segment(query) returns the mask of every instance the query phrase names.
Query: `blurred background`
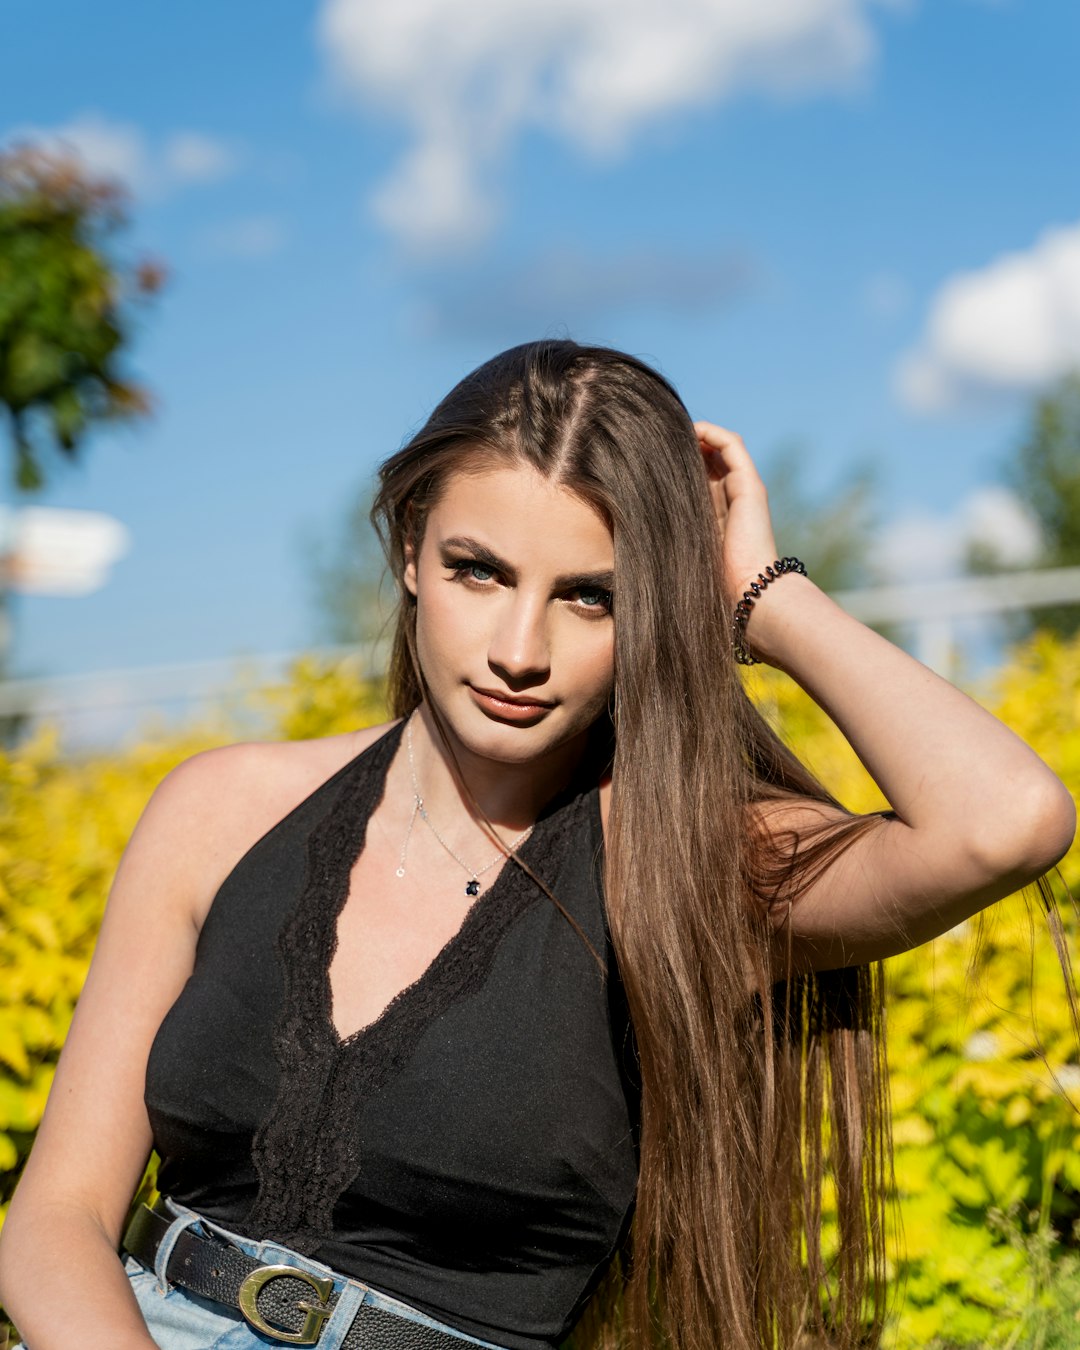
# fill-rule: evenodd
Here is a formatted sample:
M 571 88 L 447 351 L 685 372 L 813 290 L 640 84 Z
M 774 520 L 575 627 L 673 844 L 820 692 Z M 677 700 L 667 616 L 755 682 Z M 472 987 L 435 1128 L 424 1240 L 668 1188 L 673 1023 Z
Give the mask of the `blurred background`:
M 922 587 L 861 598 L 850 607 L 956 677 L 986 669 L 1035 604 L 1069 604 L 1053 622 L 1075 629 L 1079 613 L 1080 506 L 1080 196 L 1075 175 L 1080 11 L 1066 0 L 646 0 L 630 7 L 612 0 L 325 0 L 310 6 L 244 3 L 160 6 L 7 0 L 0 106 L 0 427 L 8 439 L 0 489 L 5 612 L 0 713 L 60 717 L 70 745 L 113 742 L 151 706 L 163 711 L 237 681 L 236 657 L 256 683 L 302 647 L 351 643 L 373 632 L 375 557 L 361 511 L 375 463 L 398 446 L 458 377 L 504 346 L 548 334 L 613 344 L 651 360 L 678 386 L 692 413 L 738 430 L 760 462 L 781 517 L 780 539 L 830 591 Z M 69 163 L 62 180 L 24 164 L 28 147 Z M 959 577 L 1036 569 L 1055 574 L 957 585 Z
M 779 544 L 852 611 L 967 688 L 1019 731 L 1080 796 L 1080 81 L 1080 7 L 1068 0 L 325 0 L 313 4 L 7 0 L 2 12 L 0 102 L 0 1218 L 34 1136 L 119 855 L 155 783 L 185 756 L 228 739 L 325 735 L 379 719 L 386 596 L 366 511 L 375 464 L 405 441 L 457 379 L 501 348 L 543 335 L 610 344 L 644 357 L 676 384 L 692 413 L 740 432 L 769 484 Z M 1019 896 L 994 909 L 976 946 L 971 924 L 888 964 L 899 1222 L 890 1239 L 897 1296 L 889 1346 L 1065 1350 L 1080 1343 L 1080 1056 L 1048 923 Z M 879 808 L 878 792 L 827 721 L 783 675 L 754 669 L 751 690 L 797 751 L 852 810 Z M 1077 849 L 1051 881 L 1066 913 L 1061 950 L 1076 958 L 1076 927 L 1064 883 L 1080 886 Z

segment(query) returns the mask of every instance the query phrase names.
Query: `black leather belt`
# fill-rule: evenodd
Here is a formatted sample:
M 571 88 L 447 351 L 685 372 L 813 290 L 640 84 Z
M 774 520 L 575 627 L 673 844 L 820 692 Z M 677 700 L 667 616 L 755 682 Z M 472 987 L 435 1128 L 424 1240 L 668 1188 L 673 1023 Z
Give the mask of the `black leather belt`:
M 292 1266 L 261 1263 L 218 1236 L 202 1237 L 187 1228 L 180 1233 L 165 1272 L 168 1282 L 239 1311 L 254 1329 L 285 1344 L 316 1347 L 322 1330 L 339 1300 L 331 1280 Z M 468 1340 L 398 1315 L 365 1301 L 358 1309 L 342 1344 L 342 1350 L 464 1350 Z M 140 1204 L 123 1237 L 122 1247 L 150 1270 L 154 1269 L 158 1246 L 176 1217 L 168 1211 L 154 1209 Z

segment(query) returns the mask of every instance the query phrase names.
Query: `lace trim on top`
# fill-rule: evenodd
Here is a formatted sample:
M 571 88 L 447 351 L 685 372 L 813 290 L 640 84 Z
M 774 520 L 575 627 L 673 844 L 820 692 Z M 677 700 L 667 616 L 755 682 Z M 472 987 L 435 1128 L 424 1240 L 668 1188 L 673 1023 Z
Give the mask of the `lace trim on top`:
M 479 991 L 488 975 L 498 944 L 514 923 L 543 893 L 512 859 L 508 859 L 489 888 L 475 899 L 460 927 L 417 980 L 399 992 L 374 1021 L 342 1040 L 333 1024 L 329 969 L 337 944 L 337 918 L 348 897 L 351 870 L 364 845 L 368 819 L 382 795 L 386 771 L 402 735 L 402 722 L 362 754 L 326 813 L 308 836 L 306 881 L 293 912 L 282 926 L 276 945 L 283 976 L 283 1000 L 273 1039 L 279 1074 L 276 1099 L 253 1139 L 252 1158 L 260 1185 L 247 1221 L 250 1231 L 311 1256 L 333 1230 L 333 1208 L 361 1165 L 356 1113 L 407 1062 L 424 1030 L 455 1001 Z M 551 885 L 539 856 L 558 858 L 588 799 L 567 788 L 548 805 L 519 854 Z

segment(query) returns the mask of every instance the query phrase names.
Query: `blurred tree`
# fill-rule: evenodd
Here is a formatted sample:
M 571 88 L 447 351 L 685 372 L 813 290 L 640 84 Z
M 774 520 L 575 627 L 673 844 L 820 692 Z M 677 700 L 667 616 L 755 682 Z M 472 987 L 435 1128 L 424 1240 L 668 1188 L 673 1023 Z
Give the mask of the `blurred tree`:
M 803 558 L 814 582 L 826 592 L 865 587 L 881 580 L 872 564 L 871 544 L 878 527 L 876 504 L 877 473 L 871 463 L 864 462 L 852 468 L 844 479 L 824 492 L 813 493 L 807 486 L 805 468 L 811 456 L 798 443 L 787 443 L 766 459 L 761 472 L 767 486 L 775 536 L 781 554 Z
M 116 364 L 130 334 L 131 318 L 124 305 L 129 295 L 137 300 L 158 292 L 166 276 L 161 264 L 145 259 L 124 270 L 105 249 L 108 237 L 126 224 L 125 192 L 116 182 L 90 177 L 76 157 L 21 142 L 0 152 L 0 408 L 6 415 L 14 456 L 9 482 L 19 493 L 39 489 L 46 483 L 45 452 L 52 445 L 73 462 L 92 422 L 131 418 L 151 411 L 149 391 L 123 376 Z M 0 541 L 0 679 L 7 672 L 10 649 L 10 583 L 4 541 Z M 0 718 L 0 739 L 8 743 L 18 730 L 19 718 Z
M 1035 400 L 1024 440 L 1003 466 L 1002 477 L 1037 521 L 1041 537 L 1041 551 L 1036 566 L 1048 568 L 1080 566 L 1080 368 L 1068 372 Z M 1009 618 L 1009 635 L 1021 638 L 1037 626 L 1068 637 L 1080 630 L 1080 604 L 1041 608 Z M 1009 570 L 993 547 L 983 543 L 968 548 L 968 569 L 979 574 Z
M 393 587 L 385 571 L 385 561 L 380 541 L 370 521 L 373 489 L 365 484 L 356 494 L 344 518 L 330 531 L 312 528 L 301 537 L 301 546 L 305 552 L 316 615 L 317 638 L 321 640 L 345 644 L 369 642 L 382 635 L 393 608 Z
M 120 374 L 116 363 L 129 337 L 131 322 L 123 304 L 129 294 L 138 299 L 158 292 L 166 275 L 161 264 L 144 259 L 125 272 L 106 254 L 106 238 L 126 224 L 125 191 L 113 181 L 89 177 L 77 159 L 24 144 L 0 153 L 0 405 L 8 414 L 14 451 L 14 485 L 23 492 L 40 488 L 46 482 L 42 451 L 50 442 L 73 461 L 91 422 L 127 419 L 151 411 L 149 391 Z

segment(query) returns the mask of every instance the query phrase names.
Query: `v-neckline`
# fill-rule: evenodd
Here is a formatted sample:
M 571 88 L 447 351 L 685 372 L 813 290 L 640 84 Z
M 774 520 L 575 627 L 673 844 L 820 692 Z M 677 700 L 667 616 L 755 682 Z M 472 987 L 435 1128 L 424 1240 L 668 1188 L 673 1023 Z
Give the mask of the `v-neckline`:
M 322 1020 L 335 1054 L 345 1054 L 379 1036 L 389 1024 L 413 1003 L 420 999 L 437 978 L 441 970 L 475 928 L 481 915 L 496 904 L 509 884 L 508 877 L 517 866 L 508 856 L 491 885 L 480 893 L 466 910 L 458 927 L 438 950 L 417 977 L 394 994 L 374 1018 L 343 1037 L 333 1020 L 333 992 L 330 977 L 330 967 L 336 954 L 338 921 L 349 897 L 348 887 L 341 902 L 328 917 L 331 940 L 321 974 L 323 983 Z M 369 823 L 384 796 L 387 776 L 403 734 L 406 718 L 360 753 L 346 769 L 346 776 L 351 782 L 354 771 L 364 772 L 371 767 L 362 763 L 378 747 L 384 751 L 376 770 L 380 775 L 378 790 L 362 819 L 356 822 L 356 848 L 350 864 L 350 872 L 366 846 Z M 529 836 L 517 851 L 531 867 L 533 861 L 534 841 L 541 839 L 552 816 L 575 795 L 577 774 L 541 810 Z M 347 808 L 351 797 L 348 787 L 331 805 L 331 812 Z
M 333 1019 L 333 992 L 330 980 L 330 966 L 337 949 L 336 931 L 341 910 L 333 918 L 334 945 L 328 955 L 324 973 L 327 989 L 325 1008 L 326 1018 L 336 1051 L 345 1052 L 366 1038 L 368 1033 L 378 1031 L 400 1011 L 401 1007 L 419 996 L 435 977 L 435 972 L 461 944 L 463 937 L 477 922 L 481 914 L 498 900 L 504 887 L 504 877 L 515 865 L 512 859 L 507 858 L 491 885 L 477 895 L 465 912 L 458 927 L 435 953 L 418 976 L 395 993 L 374 1018 L 344 1037 L 340 1033 Z M 541 830 L 539 817 L 536 826 L 518 852 L 530 860 L 524 851 Z
M 398 723 L 346 765 L 329 805 L 307 834 L 305 878 L 295 905 L 277 933 L 276 945 L 281 975 L 281 1004 L 271 1040 L 278 1074 L 273 1102 L 252 1139 L 252 1160 L 260 1185 L 247 1222 L 299 1251 L 315 1251 L 334 1224 L 334 1206 L 360 1165 L 361 1139 L 354 1123 L 361 1111 L 405 1065 L 434 1025 L 459 1002 L 478 996 L 488 982 L 504 938 L 545 896 L 530 872 L 558 891 L 559 877 L 577 838 L 592 838 L 592 827 L 583 817 L 588 795 L 579 772 L 545 805 L 530 836 L 518 851 L 530 871 L 508 860 L 488 889 L 475 898 L 457 929 L 418 977 L 397 993 L 374 1019 L 342 1039 L 333 1022 L 329 970 L 338 917 L 348 897 L 350 872 L 365 843 L 368 822 L 384 790 L 387 771 L 400 739 L 403 723 Z

